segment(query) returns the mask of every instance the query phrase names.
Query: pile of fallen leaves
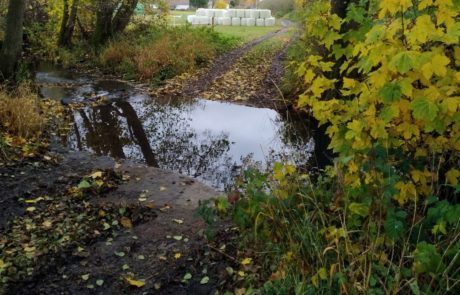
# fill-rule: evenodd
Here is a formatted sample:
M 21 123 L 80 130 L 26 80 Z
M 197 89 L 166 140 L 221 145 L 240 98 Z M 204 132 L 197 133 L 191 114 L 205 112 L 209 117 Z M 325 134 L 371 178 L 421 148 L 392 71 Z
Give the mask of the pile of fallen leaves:
M 59 257 L 84 255 L 86 243 L 109 237 L 124 228 L 130 228 L 145 217 L 154 213 L 149 206 L 124 207 L 105 205 L 97 207 L 91 203 L 90 199 L 100 196 L 114 189 L 123 181 L 124 177 L 110 170 L 105 171 L 97 171 L 85 177 L 71 187 L 63 194 L 52 196 L 45 195 L 30 199 L 20 199 L 26 206 L 25 215 L 14 219 L 7 227 L 0 237 L 0 293 L 5 292 L 11 283 L 19 282 L 35 274 L 40 267 L 49 267 Z
M 280 35 L 265 41 L 253 48 L 239 59 L 228 72 L 217 78 L 212 84 L 201 96 L 206 99 L 232 101 L 247 101 L 258 93 L 258 91 L 262 91 L 261 86 L 269 71 L 272 61 L 275 56 L 285 45 L 290 39 L 284 35 Z

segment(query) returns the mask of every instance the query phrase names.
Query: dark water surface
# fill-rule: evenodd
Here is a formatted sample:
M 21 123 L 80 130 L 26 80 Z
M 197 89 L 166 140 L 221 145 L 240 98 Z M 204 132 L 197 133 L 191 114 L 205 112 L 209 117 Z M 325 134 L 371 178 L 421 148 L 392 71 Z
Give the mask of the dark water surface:
M 120 159 L 129 158 L 144 162 L 149 165 L 171 170 L 197 178 L 214 187 L 221 190 L 231 185 L 233 179 L 239 172 L 241 167 L 249 163 L 257 163 L 263 168 L 275 160 L 282 160 L 300 165 L 306 165 L 311 157 L 314 147 L 308 120 L 293 119 L 288 113 L 282 115 L 270 109 L 248 107 L 234 104 L 200 99 L 182 101 L 165 99 L 154 99 L 122 82 L 105 80 L 95 81 L 48 66 L 41 66 L 37 72 L 36 81 L 42 85 L 41 90 L 43 96 L 67 103 L 71 101 L 82 101 L 101 96 L 105 97 L 111 102 L 106 105 L 94 107 L 88 106 L 73 113 L 74 121 L 73 128 L 64 142 L 69 147 L 75 150 L 87 150 L 99 155 L 108 155 Z

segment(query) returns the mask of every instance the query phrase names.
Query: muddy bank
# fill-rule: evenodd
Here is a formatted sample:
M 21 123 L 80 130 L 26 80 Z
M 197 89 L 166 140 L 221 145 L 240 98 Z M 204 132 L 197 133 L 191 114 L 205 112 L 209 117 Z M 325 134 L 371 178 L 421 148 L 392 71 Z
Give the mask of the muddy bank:
M 6 294 L 146 294 L 209 294 L 223 278 L 219 277 L 217 267 L 224 271 L 227 264 L 222 262 L 206 264 L 210 257 L 206 239 L 203 234 L 205 225 L 194 213 L 199 201 L 218 196 L 217 192 L 194 179 L 171 172 L 128 161 L 117 163 L 109 157 L 98 157 L 85 152 L 70 152 L 54 144 L 45 162 L 40 160 L 25 162 L 20 165 L 0 168 L 2 179 L 0 190 L 0 200 L 2 204 L 2 231 L 6 230 L 5 226 L 10 219 L 29 213 L 24 210 L 29 205 L 24 200 L 45 196 L 58 196 L 79 183 L 83 176 L 98 171 L 114 171 L 123 176 L 124 181 L 113 190 L 103 191 L 100 195 L 90 199 L 88 205 L 96 210 L 109 210 L 106 208 L 130 208 L 132 225 L 111 235 L 97 234 L 94 238 L 80 242 L 79 251 L 69 248 L 51 255 L 38 256 L 36 271 L 24 280 L 10 282 Z M 142 281 L 144 285 L 138 288 L 126 281 L 127 276 Z M 204 270 L 209 271 L 210 283 L 200 284 Z M 136 208 L 145 209 L 146 205 L 152 213 L 142 213 L 138 219 Z M 8 248 L 7 236 L 3 236 L 1 248 Z M 182 281 L 186 273 L 193 274 L 192 278 Z

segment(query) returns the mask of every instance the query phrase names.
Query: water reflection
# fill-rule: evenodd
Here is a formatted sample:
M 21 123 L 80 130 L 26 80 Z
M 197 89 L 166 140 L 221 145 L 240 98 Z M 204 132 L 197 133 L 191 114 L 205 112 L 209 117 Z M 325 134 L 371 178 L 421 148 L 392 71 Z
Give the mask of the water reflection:
M 89 150 L 99 155 L 109 155 L 115 158 L 129 158 L 139 160 L 153 166 L 171 170 L 198 178 L 218 189 L 224 189 L 231 185 L 241 166 L 248 162 L 257 162 L 263 167 L 273 160 L 281 160 L 301 165 L 307 164 L 314 146 L 306 121 L 279 114 L 273 110 L 253 108 L 234 104 L 203 100 L 181 101 L 155 100 L 119 82 L 113 83 L 106 81 L 96 83 L 80 79 L 80 84 L 66 88 L 68 95 L 59 99 L 68 98 L 79 101 L 88 96 L 106 96 L 113 102 L 106 105 L 81 109 L 74 113 L 74 127 L 66 141 L 69 147 L 78 150 Z M 55 82 L 54 73 L 40 76 Z M 48 86 L 41 87 L 44 95 L 50 91 Z

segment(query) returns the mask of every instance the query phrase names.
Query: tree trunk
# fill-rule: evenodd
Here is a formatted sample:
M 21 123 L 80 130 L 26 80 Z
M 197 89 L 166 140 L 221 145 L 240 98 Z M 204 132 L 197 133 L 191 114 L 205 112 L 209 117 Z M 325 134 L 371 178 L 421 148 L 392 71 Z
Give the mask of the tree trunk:
M 63 15 L 62 19 L 60 32 L 59 37 L 58 45 L 60 46 L 64 46 L 65 40 L 65 33 L 67 28 L 69 17 L 69 5 L 68 0 L 63 0 Z
M 139 1 L 140 0 L 125 0 L 127 1 L 123 1 L 123 5 L 119 8 L 113 20 L 113 35 L 123 32 L 127 25 L 128 25 L 131 18 Z
M 78 0 L 74 0 L 69 14 L 69 7 L 68 0 L 64 0 L 64 13 L 61 28 L 59 40 L 59 46 L 64 47 L 71 47 L 72 43 L 72 38 L 76 23 L 77 18 L 78 6 Z
M 94 45 L 100 45 L 104 43 L 115 35 L 122 32 L 125 29 L 129 22 L 139 1 L 140 0 L 130 0 L 108 1 L 100 0 L 97 2 L 96 21 L 96 25 L 94 37 Z
M 10 0 L 9 2 L 4 42 L 0 52 L 0 80 L 10 79 L 14 75 L 18 61 L 22 52 L 23 36 L 23 32 L 24 14 L 26 6 L 26 0 Z

